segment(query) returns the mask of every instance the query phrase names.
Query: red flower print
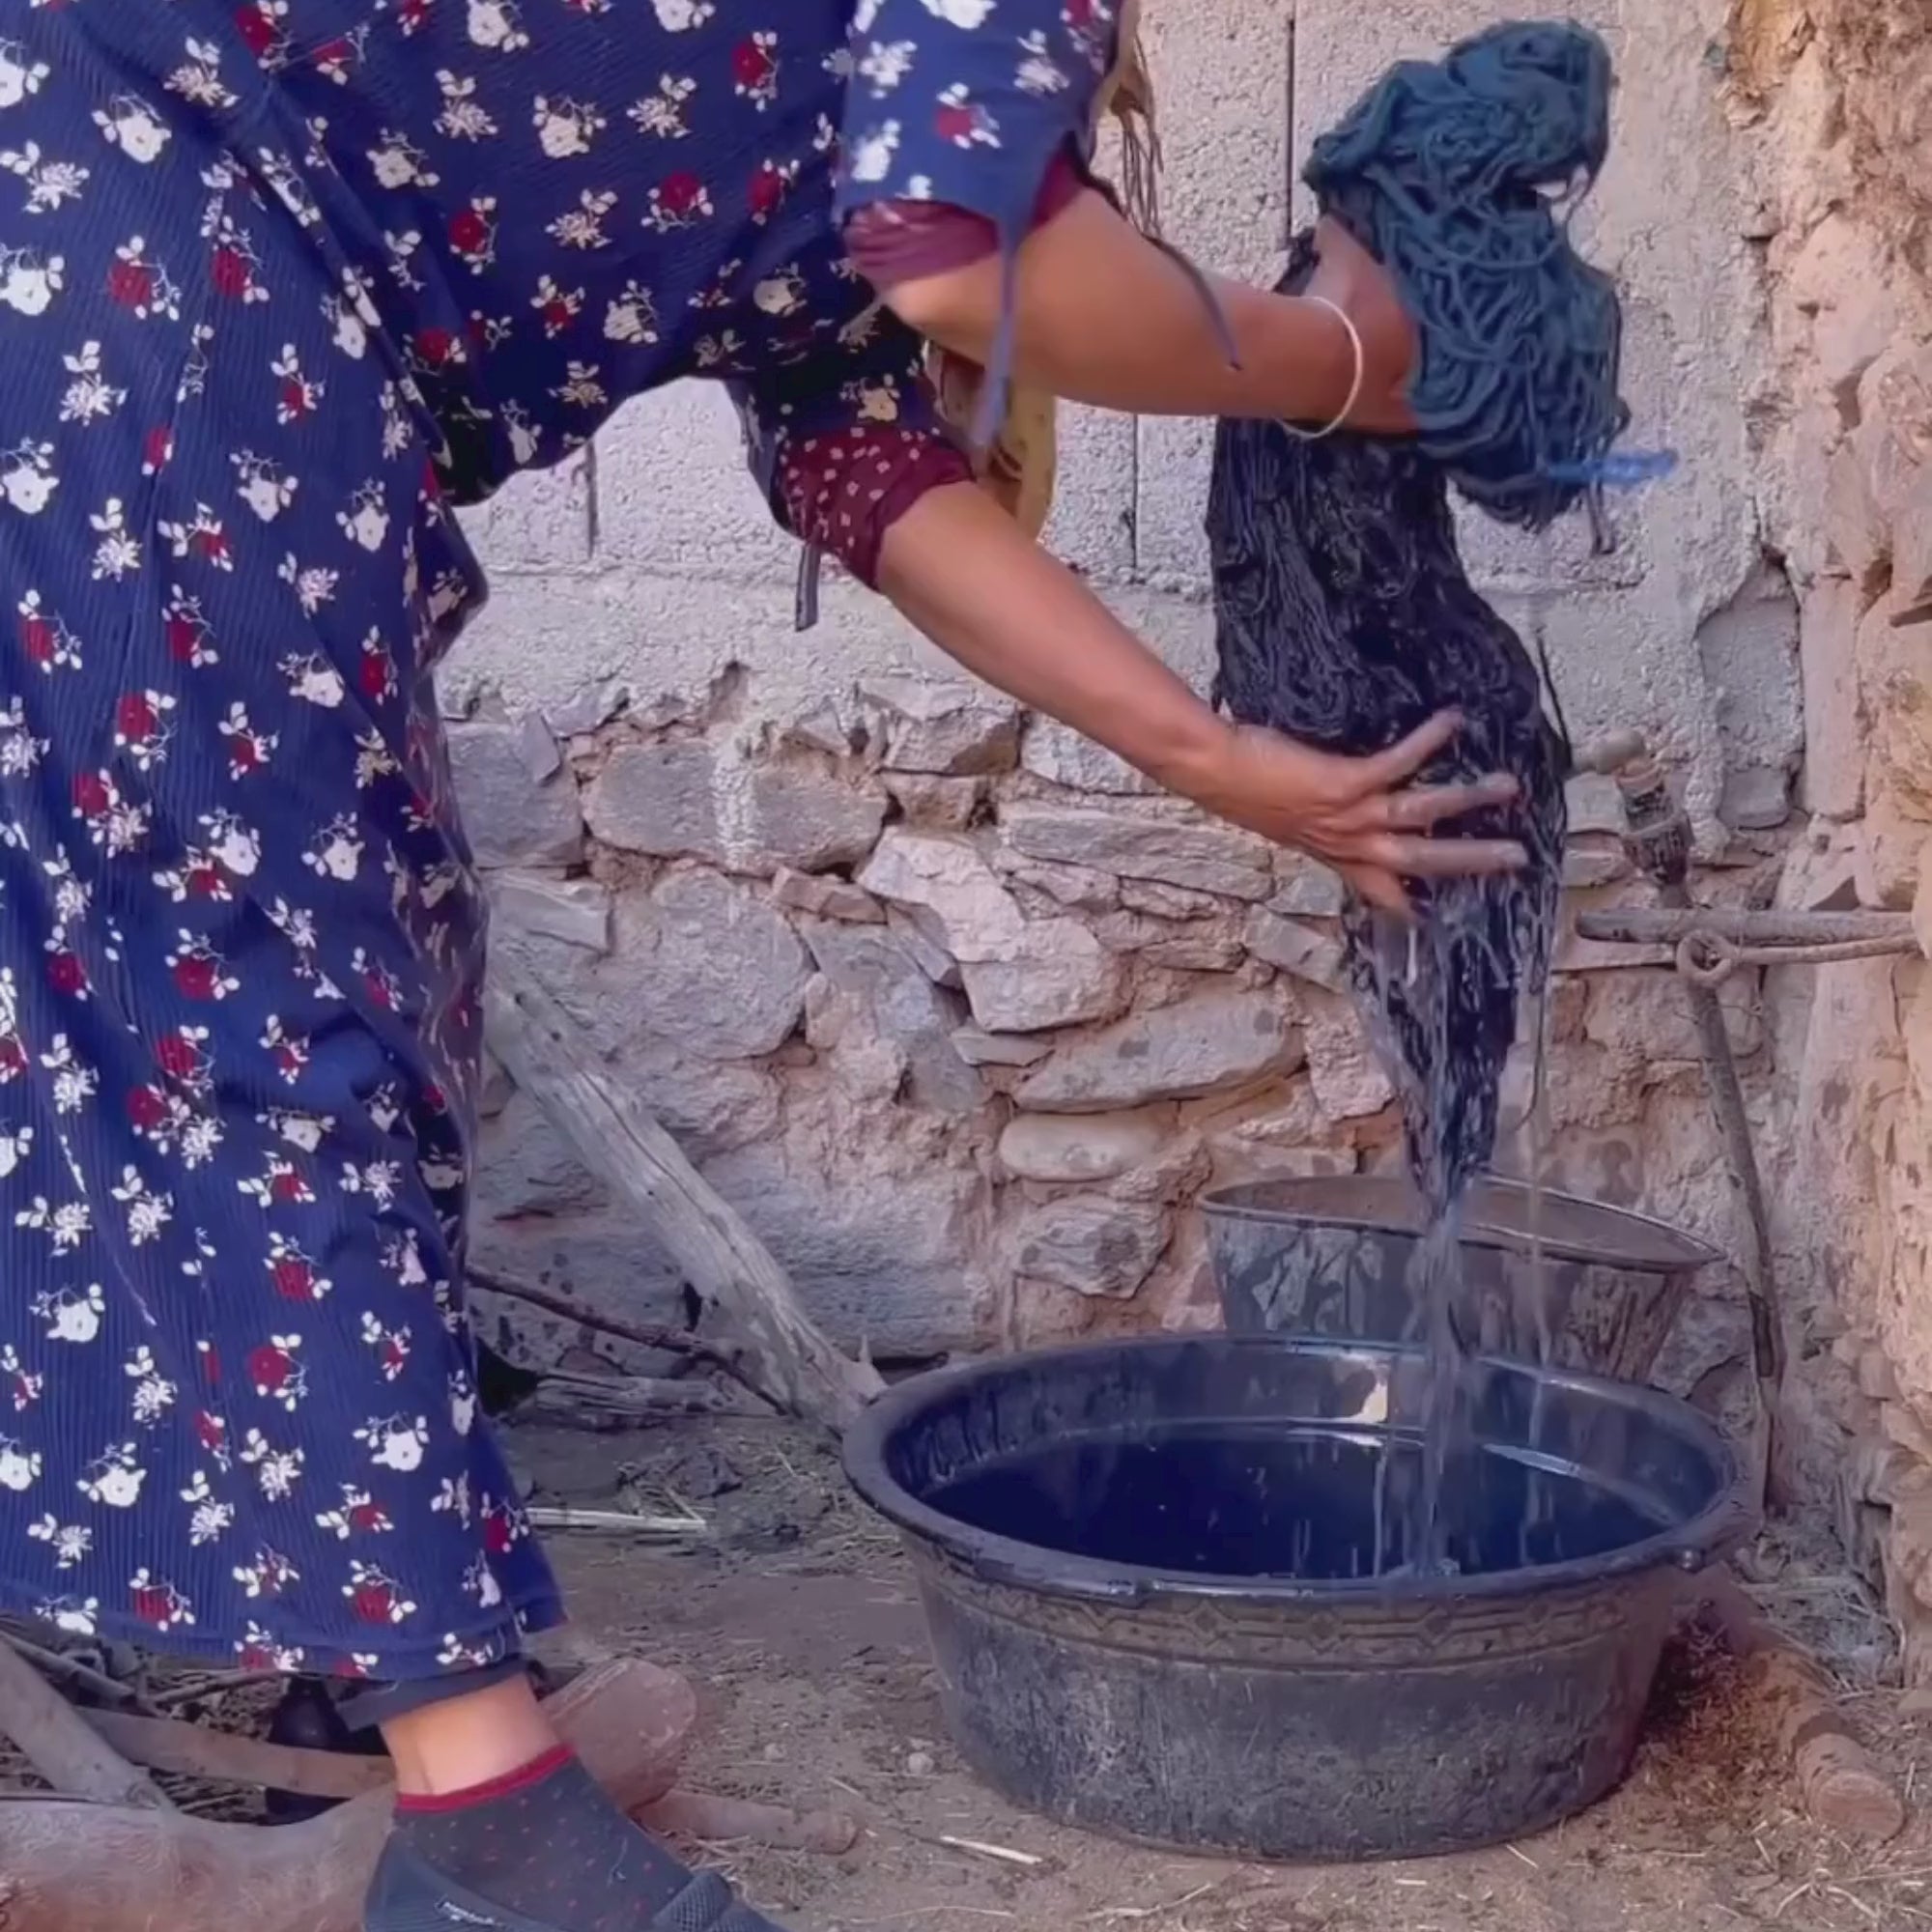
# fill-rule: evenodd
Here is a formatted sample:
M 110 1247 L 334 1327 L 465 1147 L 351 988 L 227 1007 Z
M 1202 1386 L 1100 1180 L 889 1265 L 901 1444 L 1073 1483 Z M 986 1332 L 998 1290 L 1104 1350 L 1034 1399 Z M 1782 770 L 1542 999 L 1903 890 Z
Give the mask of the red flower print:
M 83 773 L 76 776 L 73 785 L 73 795 L 76 810 L 84 817 L 92 818 L 106 814 L 113 807 L 113 792 L 106 779 L 99 773 Z
M 168 1119 L 169 1104 L 165 1095 L 152 1084 L 130 1090 L 127 1097 L 126 1109 L 129 1122 L 140 1132 L 151 1132 Z
M 131 1592 L 131 1613 L 140 1620 L 164 1631 L 169 1626 L 174 1616 L 170 1591 L 164 1586 L 153 1581 L 135 1586 Z
M 732 52 L 732 67 L 735 91 L 741 96 L 752 99 L 760 109 L 777 96 L 777 34 L 769 32 L 753 33 L 737 43 Z
M 449 242 L 457 252 L 468 255 L 477 253 L 489 246 L 493 233 L 491 225 L 482 212 L 473 205 L 456 213 L 449 224 Z
M 190 953 L 179 957 L 174 964 L 173 977 L 177 989 L 184 997 L 196 1000 L 210 1000 L 218 996 L 220 984 L 217 963 L 212 956 Z
M 231 298 L 244 298 L 253 285 L 252 270 L 245 257 L 233 244 L 225 244 L 215 248 L 212 268 L 212 279 L 217 293 Z
M 352 1607 L 359 1621 L 374 1624 L 391 1623 L 396 1605 L 396 1597 L 393 1585 L 379 1576 L 371 1576 L 353 1587 L 351 1593 Z
M 261 1396 L 270 1397 L 280 1392 L 294 1375 L 296 1366 L 294 1358 L 286 1349 L 273 1345 L 263 1345 L 250 1352 L 246 1365 L 247 1379 Z
M 117 261 L 109 271 L 108 288 L 111 298 L 119 304 L 130 308 L 145 307 L 153 301 L 156 288 L 156 279 L 154 269 L 142 261 Z
M 78 997 L 88 990 L 88 979 L 84 965 L 78 956 L 70 951 L 64 949 L 53 952 L 48 958 L 48 980 L 54 991 L 65 996 Z
M 284 1255 L 271 1263 L 271 1275 L 276 1292 L 285 1299 L 306 1301 L 319 1300 L 316 1291 L 316 1274 L 312 1264 L 298 1256 Z
M 117 729 L 124 739 L 138 741 L 151 737 L 158 727 L 159 721 L 153 704 L 145 695 L 131 693 L 123 696 L 117 704 L 116 717 Z

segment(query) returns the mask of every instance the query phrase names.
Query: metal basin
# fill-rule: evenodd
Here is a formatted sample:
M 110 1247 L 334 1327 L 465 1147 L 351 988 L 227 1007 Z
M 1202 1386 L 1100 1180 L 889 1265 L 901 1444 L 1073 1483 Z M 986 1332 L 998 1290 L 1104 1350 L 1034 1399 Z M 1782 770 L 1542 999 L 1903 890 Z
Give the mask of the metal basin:
M 1605 1794 L 1625 1776 L 1684 1577 L 1749 1527 L 1737 1462 L 1701 1416 L 1663 1394 L 1496 1362 L 1480 1365 L 1472 1444 L 1451 1467 L 1447 1546 L 1460 1574 L 1417 1574 L 1406 1551 L 1427 1370 L 1417 1354 L 1267 1337 L 1140 1340 L 994 1359 L 917 1378 L 884 1396 L 847 1434 L 846 1470 L 864 1498 L 901 1529 L 922 1590 L 952 1735 L 976 1771 L 1014 1802 L 1069 1824 L 1158 1845 L 1270 1859 L 1360 1859 L 1439 1853 L 1512 1838 L 1553 1823 Z
M 1462 1240 L 1464 1333 L 1480 1351 L 1622 1379 L 1647 1379 L 1695 1272 L 1721 1259 L 1716 1250 L 1662 1222 L 1557 1191 L 1495 1178 L 1471 1190 Z M 1225 1321 L 1229 1330 L 1406 1344 L 1427 1332 L 1409 1264 L 1424 1225 L 1424 1205 L 1406 1179 L 1340 1177 L 1228 1187 L 1204 1195 L 1201 1205 Z

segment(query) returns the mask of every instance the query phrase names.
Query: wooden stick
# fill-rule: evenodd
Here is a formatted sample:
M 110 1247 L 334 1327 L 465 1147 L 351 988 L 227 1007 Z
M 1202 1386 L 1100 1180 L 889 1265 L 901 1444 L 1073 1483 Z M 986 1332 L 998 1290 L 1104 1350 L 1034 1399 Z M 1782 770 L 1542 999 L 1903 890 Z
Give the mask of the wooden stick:
M 514 954 L 500 955 L 484 993 L 491 1049 L 589 1168 L 630 1203 L 700 1297 L 719 1308 L 746 1344 L 747 1361 L 761 1391 L 787 1410 L 839 1431 L 885 1386 L 874 1369 L 842 1355 L 806 1315 L 782 1268 L 741 1218 L 700 1177 L 660 1123 L 594 1064 L 580 1042 L 581 1030 Z
M 118 1681 L 75 1658 L 60 1652 L 46 1649 L 12 1630 L 0 1631 L 0 1640 L 45 1673 L 56 1675 L 116 1703 L 147 1710 L 153 1701 L 131 1686 Z
M 466 1267 L 467 1279 L 488 1293 L 513 1299 L 640 1347 L 680 1353 L 715 1365 L 755 1393 L 761 1393 L 750 1378 L 741 1349 L 696 1336 L 691 1331 L 611 1316 L 558 1293 L 472 1264 Z
M 270 1830 L 122 1806 L 57 1802 L 0 1804 L 0 1923 L 7 1932 L 203 1932 L 211 1924 L 247 1925 L 251 1932 L 358 1932 L 362 1899 L 391 1821 L 389 1793 L 374 1790 L 313 1819 Z M 683 1678 L 645 1662 L 626 1661 L 592 1668 L 546 1701 L 546 1711 L 585 1765 L 628 1812 L 648 1805 L 670 1789 L 696 1714 L 696 1697 Z
M 607 1378 L 547 1371 L 534 1394 L 518 1408 L 522 1417 L 542 1415 L 552 1419 L 639 1418 L 686 1415 L 721 1415 L 750 1419 L 770 1418 L 777 1413 L 771 1404 L 696 1378 L 689 1380 L 636 1377 Z
M 390 1785 L 394 1770 L 386 1756 L 367 1756 L 280 1745 L 179 1719 L 147 1718 L 124 1713 L 85 1712 L 85 1722 L 134 1765 L 223 1782 L 275 1789 L 316 1798 L 349 1800 Z
M 708 1534 L 708 1526 L 701 1517 L 647 1515 L 623 1511 L 595 1509 L 570 1505 L 554 1506 L 527 1505 L 524 1513 L 532 1527 L 554 1531 L 624 1536 L 656 1541 L 683 1541 Z
M 847 1813 L 827 1809 L 803 1812 L 784 1807 L 675 1788 L 634 1815 L 649 1830 L 665 1834 L 710 1842 L 750 1841 L 771 1848 L 839 1856 L 852 1849 L 860 1834 L 860 1823 Z
M 1847 1725 L 1830 1681 L 1814 1660 L 1775 1628 L 1762 1615 L 1728 1571 L 1718 1571 L 1705 1580 L 1705 1601 L 1729 1644 L 1745 1665 L 1750 1687 L 1769 1705 L 1781 1753 L 1786 1758 L 1804 1807 L 1817 1823 L 1848 1838 L 1883 1843 L 1899 1834 L 1908 1819 L 1900 1789 Z
M 0 1725 L 37 1772 L 59 1790 L 78 1798 L 158 1812 L 171 1812 L 174 1806 L 156 1785 L 122 1756 L 45 1678 L 9 1644 L 0 1643 Z

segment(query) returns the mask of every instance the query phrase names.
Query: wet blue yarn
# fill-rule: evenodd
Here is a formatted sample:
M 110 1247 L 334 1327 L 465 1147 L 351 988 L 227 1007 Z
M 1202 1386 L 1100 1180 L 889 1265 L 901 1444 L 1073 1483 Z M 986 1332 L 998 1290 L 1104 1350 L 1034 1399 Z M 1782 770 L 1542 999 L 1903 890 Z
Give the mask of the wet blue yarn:
M 1388 268 L 1418 325 L 1421 354 L 1409 391 L 1423 451 L 1442 465 L 1460 491 L 1500 522 L 1538 530 L 1605 485 L 1630 487 L 1667 466 L 1668 458 L 1611 454 L 1630 418 L 1618 392 L 1622 312 L 1612 280 L 1578 257 L 1568 238 L 1568 213 L 1600 173 L 1608 149 L 1612 65 L 1603 40 L 1575 22 L 1520 22 L 1497 25 L 1457 44 L 1441 62 L 1399 64 L 1315 145 L 1303 176 L 1320 204 Z

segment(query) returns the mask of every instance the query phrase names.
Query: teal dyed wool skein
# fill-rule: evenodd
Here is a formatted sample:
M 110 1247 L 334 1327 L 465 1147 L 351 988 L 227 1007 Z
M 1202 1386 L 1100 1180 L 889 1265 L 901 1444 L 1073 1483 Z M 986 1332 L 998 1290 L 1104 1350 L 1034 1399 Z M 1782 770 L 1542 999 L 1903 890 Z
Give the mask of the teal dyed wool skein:
M 1323 213 L 1335 217 L 1390 270 L 1418 327 L 1421 351 L 1409 392 L 1421 450 L 1441 465 L 1462 493 L 1500 522 L 1542 529 L 1602 484 L 1621 480 L 1610 450 L 1630 419 L 1618 391 L 1622 317 L 1611 280 L 1580 258 L 1569 242 L 1568 214 L 1601 171 L 1608 149 L 1612 67 L 1606 46 L 1593 32 L 1568 21 L 1499 24 L 1458 44 L 1441 63 L 1406 62 L 1391 70 L 1313 150 L 1303 176 Z

